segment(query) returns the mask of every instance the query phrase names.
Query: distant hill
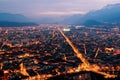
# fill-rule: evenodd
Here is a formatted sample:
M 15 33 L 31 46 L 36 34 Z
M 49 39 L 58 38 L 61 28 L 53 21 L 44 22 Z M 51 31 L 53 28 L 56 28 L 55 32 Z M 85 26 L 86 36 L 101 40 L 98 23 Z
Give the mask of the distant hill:
M 83 16 L 85 17 L 83 17 L 84 19 L 85 20 L 91 19 L 103 22 L 111 22 L 120 21 L 120 4 L 111 4 L 113 5 L 108 5 L 103 8 L 99 10 L 93 11 L 90 12 Z
M 96 25 L 100 25 L 104 24 L 100 22 L 95 20 L 87 20 L 82 24 L 86 26 L 90 26 L 93 25 L 91 26 Z
M 108 5 L 104 7 L 101 9 L 93 11 L 91 11 L 83 15 L 83 14 L 68 15 L 64 16 L 43 16 L 42 18 L 42 15 L 39 19 L 39 16 L 36 20 L 32 19 L 34 20 L 31 20 L 23 15 L 19 14 L 2 13 L 0 13 L 0 22 L 3 21 L 9 22 L 13 22 L 26 23 L 26 22 L 28 23 L 32 21 L 34 21 L 38 23 L 48 23 L 53 24 L 51 23 L 69 24 L 73 24 L 77 25 L 80 24 L 89 26 L 94 25 L 103 25 L 101 24 L 105 25 L 103 24 L 107 25 L 111 25 L 115 26 L 112 23 L 119 25 L 120 25 L 120 3 L 118 4 L 114 4 Z
M 37 26 L 38 24 L 30 22 L 23 22 L 25 23 L 21 22 L 12 22 L 4 21 L 0 21 L 0 27 L 17 27 L 30 26 Z
M 36 23 L 32 22 L 31 21 L 31 20 L 23 15 L 19 14 L 3 13 L 0 13 L 0 27 L 16 27 L 27 26 L 31 26 L 38 25 Z
M 61 23 L 68 24 L 75 24 L 78 20 L 82 18 L 83 15 L 81 14 L 75 14 L 77 15 L 73 15 L 68 17 L 64 19 Z
M 17 14 L 5 13 L 0 13 L 0 21 L 4 21 L 17 22 L 30 22 L 30 19 L 24 16 L 25 15 Z
M 112 22 L 119 24 L 120 24 L 120 3 L 118 4 L 111 4 L 106 6 L 101 9 L 93 11 L 91 11 L 83 15 L 79 14 L 73 15 L 66 18 L 62 21 L 63 25 L 64 23 L 69 24 L 73 24 L 77 25 L 80 24 L 88 26 L 95 25 L 100 25 L 105 24 L 105 26 L 107 22 L 110 26 Z
M 81 18 L 77 21 L 76 22 L 75 24 L 86 24 L 90 23 L 90 21 L 92 26 L 93 21 L 92 23 L 91 20 L 94 21 L 99 22 L 97 23 L 102 23 L 109 22 L 107 23 L 116 22 L 120 22 L 120 4 L 110 4 L 112 5 L 108 5 L 99 10 L 93 11 L 91 11 L 86 14 Z

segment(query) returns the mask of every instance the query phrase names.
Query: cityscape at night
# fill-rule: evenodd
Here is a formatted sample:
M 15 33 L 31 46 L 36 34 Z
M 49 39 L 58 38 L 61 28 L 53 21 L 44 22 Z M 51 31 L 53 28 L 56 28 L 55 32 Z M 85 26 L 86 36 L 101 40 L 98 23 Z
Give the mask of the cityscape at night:
M 99 0 L 101 1 L 93 0 L 74 0 L 76 1 L 70 0 L 34 0 L 36 1 L 30 0 L 0 0 L 0 80 L 120 80 L 120 0 Z
M 107 79 L 110 78 L 117 78 L 114 80 L 119 80 L 120 70 L 119 56 L 120 48 L 119 50 L 120 44 L 119 46 L 120 40 L 120 33 L 119 28 L 113 28 L 109 29 L 103 28 L 90 28 L 74 26 L 75 27 L 68 25 L 51 25 L 47 24 L 45 25 L 40 25 L 36 27 L 24 27 L 20 28 L 16 27 L 12 28 L 1 28 L 0 31 L 1 36 L 0 41 L 0 63 L 1 69 L 0 73 L 1 75 L 1 79 L 6 80 L 40 80 L 49 79 L 51 80 L 52 77 L 56 77 L 62 75 L 80 73 L 79 75 L 71 77 L 70 80 L 84 80 L 85 77 L 87 80 L 91 80 L 89 74 L 83 72 L 93 72 L 102 76 Z

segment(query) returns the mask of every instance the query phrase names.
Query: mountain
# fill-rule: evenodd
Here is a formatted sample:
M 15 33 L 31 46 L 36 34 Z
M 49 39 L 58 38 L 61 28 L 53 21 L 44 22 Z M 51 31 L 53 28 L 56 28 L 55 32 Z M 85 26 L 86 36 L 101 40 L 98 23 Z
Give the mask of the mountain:
M 104 7 L 98 10 L 91 11 L 85 14 L 80 14 L 70 15 L 58 16 L 52 15 L 54 16 L 42 16 L 39 18 L 38 16 L 37 19 L 34 20 L 34 19 L 31 20 L 23 15 L 19 14 L 2 13 L 0 13 L 0 21 L 15 22 L 20 22 L 22 23 L 34 21 L 38 23 L 48 23 L 52 24 L 53 23 L 68 24 L 74 24 L 79 25 L 77 24 L 91 25 L 89 26 L 94 25 L 100 25 L 104 24 L 109 23 L 110 26 L 112 24 L 110 23 L 115 23 L 120 24 L 120 3 L 118 4 L 111 4 Z
M 12 22 L 4 21 L 0 21 L 0 27 L 17 27 L 30 26 L 37 26 L 38 24 L 30 22 Z
M 34 26 L 35 25 L 36 27 L 37 24 L 33 22 L 31 22 L 31 20 L 23 15 L 19 14 L 3 13 L 0 13 L 0 26 L 3 27 L 14 27 L 27 26 Z
M 83 23 L 85 26 L 98 25 L 102 25 L 102 23 L 98 21 L 94 20 L 87 20 Z
M 113 23 L 120 24 L 120 3 L 116 4 L 110 4 L 98 10 L 91 11 L 85 14 L 79 14 L 63 16 L 58 18 L 59 17 L 51 17 L 41 18 L 41 20 L 39 20 L 40 22 L 45 23 L 55 23 L 70 24 L 80 25 L 78 24 L 86 25 L 90 25 L 88 26 L 95 25 L 111 25 Z
M 82 18 L 83 15 L 81 14 L 77 14 L 69 16 L 62 21 L 61 22 L 61 23 L 68 24 L 73 24 L 77 22 L 80 18 Z
M 43 24 L 52 24 L 58 22 L 60 22 L 60 19 L 56 17 L 40 17 L 40 19 L 34 20 L 38 23 Z
M 86 14 L 75 23 L 76 24 L 86 24 L 87 22 L 91 23 L 90 22 L 88 22 L 92 20 L 97 22 L 100 23 L 104 23 L 108 22 L 106 23 L 116 22 L 120 22 L 120 4 L 110 4 L 112 5 L 108 5 L 106 6 L 101 9 L 95 11 L 91 11 Z
M 50 24 L 59 23 L 63 23 L 61 24 L 69 22 L 68 19 L 68 18 L 72 16 L 70 15 L 51 15 L 53 16 L 49 15 L 50 16 L 46 15 L 48 16 L 40 16 L 40 19 L 39 17 L 36 19 L 34 21 L 41 24 L 46 24 L 46 23 Z M 65 21 L 65 22 L 64 23 L 64 21 Z
M 18 14 L 5 13 L 0 13 L 0 21 L 4 21 L 17 22 L 30 22 L 29 18 L 25 17 L 24 15 Z

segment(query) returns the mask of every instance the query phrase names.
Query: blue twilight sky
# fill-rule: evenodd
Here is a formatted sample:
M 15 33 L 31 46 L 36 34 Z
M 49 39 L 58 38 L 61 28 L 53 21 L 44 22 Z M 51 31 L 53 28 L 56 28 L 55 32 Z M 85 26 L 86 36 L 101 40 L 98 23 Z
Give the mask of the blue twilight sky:
M 94 10 L 99 9 L 108 4 L 111 4 L 120 3 L 120 0 L 0 0 L 0 12 L 6 12 L 19 14 L 23 14 L 29 16 L 37 17 L 38 16 L 56 15 L 63 15 L 78 14 L 83 14 L 91 10 Z

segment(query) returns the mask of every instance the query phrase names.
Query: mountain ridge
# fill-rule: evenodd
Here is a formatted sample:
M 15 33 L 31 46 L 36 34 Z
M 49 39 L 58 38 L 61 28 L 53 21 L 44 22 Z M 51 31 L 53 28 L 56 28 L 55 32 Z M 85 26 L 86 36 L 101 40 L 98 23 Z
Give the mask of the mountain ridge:
M 95 11 L 91 11 L 86 14 L 80 19 L 79 20 L 77 23 L 77 24 L 81 23 L 80 24 L 85 22 L 89 20 L 92 20 L 97 21 L 102 23 L 106 22 L 110 22 L 108 23 L 113 22 L 120 22 L 120 14 L 119 16 L 120 12 L 120 4 L 110 4 L 112 5 L 108 5 L 100 9 Z M 81 21 L 82 19 L 82 23 Z
M 30 22 L 30 19 L 21 14 L 17 14 L 7 13 L 0 13 L 0 21 L 5 21 L 18 22 Z
M 21 14 L 17 14 L 5 13 L 0 13 L 0 26 L 3 27 L 16 27 L 29 26 L 34 26 L 39 25 L 33 22 L 30 21 L 32 20 L 28 20 L 30 19 Z

